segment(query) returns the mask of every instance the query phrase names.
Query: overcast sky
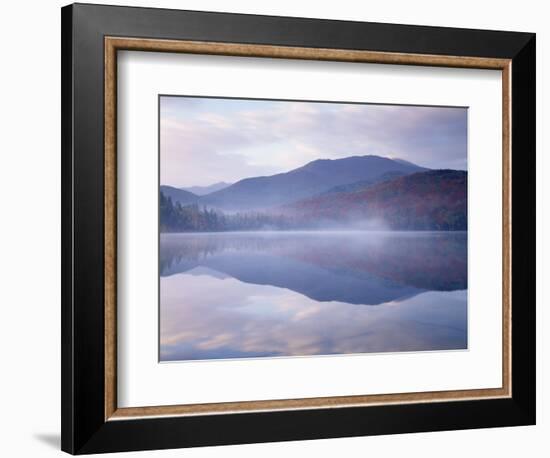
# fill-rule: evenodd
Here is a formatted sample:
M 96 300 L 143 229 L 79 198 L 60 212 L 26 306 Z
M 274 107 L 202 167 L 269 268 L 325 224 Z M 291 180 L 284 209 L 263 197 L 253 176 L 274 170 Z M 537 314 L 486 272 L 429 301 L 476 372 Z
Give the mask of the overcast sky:
M 195 185 L 208 185 L 219 181 L 234 182 L 246 177 L 268 175 L 287 171 L 317 159 L 334 159 L 357 155 L 376 155 L 399 158 L 430 168 L 446 168 L 467 170 L 467 109 L 454 108 L 276 101 L 162 96 L 160 110 L 160 150 L 161 184 L 183 187 Z

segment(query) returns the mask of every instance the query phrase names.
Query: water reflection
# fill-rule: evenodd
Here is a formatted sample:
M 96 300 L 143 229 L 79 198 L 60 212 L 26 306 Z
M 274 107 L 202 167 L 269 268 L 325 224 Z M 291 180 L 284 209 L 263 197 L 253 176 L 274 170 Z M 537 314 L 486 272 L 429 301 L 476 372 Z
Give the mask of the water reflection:
M 161 361 L 197 359 L 308 355 L 394 351 L 436 350 L 466 348 L 467 237 L 465 233 L 262 233 L 177 234 L 162 234 L 160 244 L 161 303 Z

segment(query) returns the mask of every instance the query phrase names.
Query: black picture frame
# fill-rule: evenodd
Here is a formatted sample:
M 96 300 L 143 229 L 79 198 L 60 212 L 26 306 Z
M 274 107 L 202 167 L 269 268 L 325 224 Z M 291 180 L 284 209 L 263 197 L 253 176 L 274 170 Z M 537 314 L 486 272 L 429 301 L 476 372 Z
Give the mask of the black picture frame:
M 535 424 L 535 357 L 535 198 L 535 34 L 526 33 L 278 17 L 80 4 L 62 7 L 62 384 L 62 450 L 75 454 L 342 437 Z M 511 59 L 512 225 L 512 396 L 508 398 L 330 408 L 227 414 L 105 420 L 104 227 L 104 40 L 105 36 L 203 41 L 420 54 Z

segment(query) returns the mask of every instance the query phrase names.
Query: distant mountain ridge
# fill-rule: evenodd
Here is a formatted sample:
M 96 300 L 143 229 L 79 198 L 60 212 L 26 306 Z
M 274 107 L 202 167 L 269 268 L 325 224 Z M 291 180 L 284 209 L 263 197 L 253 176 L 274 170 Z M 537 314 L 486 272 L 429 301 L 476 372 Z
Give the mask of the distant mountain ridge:
M 222 182 L 218 182 L 207 186 L 198 186 L 184 187 L 180 189 L 193 193 L 198 196 L 203 196 L 229 187 L 233 183 Z
M 408 174 L 424 171 L 429 169 L 399 160 L 394 160 L 378 156 L 370 155 L 366 156 L 355 156 L 339 159 L 319 159 L 291 171 L 270 176 L 254 177 L 243 179 L 223 189 L 199 198 L 199 204 L 230 211 L 238 211 L 261 210 L 290 203 L 294 201 L 316 195 L 335 187 L 361 181 L 372 180 L 386 173 L 393 172 Z
M 178 202 L 182 205 L 187 205 L 191 204 L 196 203 L 199 198 L 196 194 L 190 192 L 182 189 L 170 186 L 164 185 L 160 185 L 160 191 L 165 197 L 169 197 L 174 203 Z

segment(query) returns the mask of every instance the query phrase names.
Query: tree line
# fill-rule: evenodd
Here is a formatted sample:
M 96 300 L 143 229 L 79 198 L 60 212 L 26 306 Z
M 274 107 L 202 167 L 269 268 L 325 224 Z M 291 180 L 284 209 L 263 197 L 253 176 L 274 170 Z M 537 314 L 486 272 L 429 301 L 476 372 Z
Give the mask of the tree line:
M 282 230 L 292 228 L 291 220 L 281 215 L 270 215 L 263 213 L 253 212 L 226 214 L 218 210 L 201 206 L 195 203 L 183 206 L 179 201 L 173 202 L 171 198 L 160 191 L 160 232 L 211 232 L 257 230 Z

